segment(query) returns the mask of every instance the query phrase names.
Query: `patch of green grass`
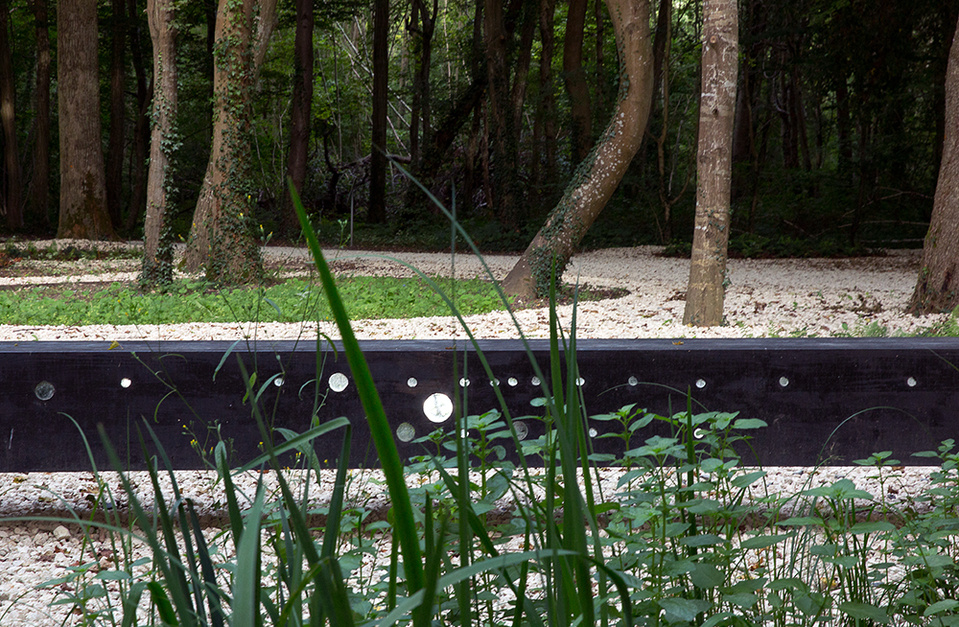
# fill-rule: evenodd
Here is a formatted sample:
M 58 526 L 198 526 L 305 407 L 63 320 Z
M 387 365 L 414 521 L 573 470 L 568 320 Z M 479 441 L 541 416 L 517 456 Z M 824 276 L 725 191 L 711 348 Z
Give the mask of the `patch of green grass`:
M 217 289 L 202 281 L 178 281 L 163 291 L 144 293 L 129 285 L 115 284 L 104 287 L 47 286 L 0 292 L 0 321 L 6 324 L 55 325 L 132 324 L 148 325 L 194 322 L 292 322 L 322 320 L 330 317 L 329 305 L 320 287 L 304 279 L 289 279 L 271 286 Z M 339 284 L 347 310 L 353 319 L 429 317 L 445 310 L 443 299 L 420 279 L 354 276 L 341 278 Z M 491 283 L 475 279 L 465 280 L 434 279 L 445 291 L 452 292 L 461 311 L 467 315 L 483 313 L 504 308 Z

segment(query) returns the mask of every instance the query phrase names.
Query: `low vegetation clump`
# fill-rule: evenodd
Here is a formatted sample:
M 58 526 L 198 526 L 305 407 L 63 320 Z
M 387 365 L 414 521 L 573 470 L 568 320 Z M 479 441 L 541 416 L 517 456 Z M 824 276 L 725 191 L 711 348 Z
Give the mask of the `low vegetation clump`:
M 324 292 L 308 279 L 291 278 L 267 287 L 215 288 L 205 281 L 181 280 L 161 290 L 145 293 L 133 286 L 123 284 L 71 285 L 43 286 L 0 291 L 0 319 L 6 324 L 54 325 L 97 324 L 128 325 L 150 325 L 195 322 L 297 322 L 329 318 L 331 314 Z M 348 313 L 353 319 L 382 318 L 400 319 L 434 315 L 444 307 L 444 302 L 427 284 L 416 278 L 400 278 L 353 276 L 343 278 L 338 282 Z M 456 295 L 458 306 L 465 315 L 484 313 L 505 308 L 490 282 L 477 279 L 450 280 L 438 278 L 434 281 Z

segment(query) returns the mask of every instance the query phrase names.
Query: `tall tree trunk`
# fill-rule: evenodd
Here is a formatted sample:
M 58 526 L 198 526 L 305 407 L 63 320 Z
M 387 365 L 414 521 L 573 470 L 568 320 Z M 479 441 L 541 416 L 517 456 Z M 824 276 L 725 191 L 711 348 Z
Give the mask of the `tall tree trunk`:
M 722 324 L 728 243 L 731 171 L 732 136 L 734 123 L 738 66 L 738 14 L 736 0 L 705 0 L 704 9 L 702 71 L 702 92 L 700 106 L 697 171 L 697 199 L 689 283 L 684 314 L 684 323 L 702 326 L 713 326 Z
M 515 167 L 515 158 L 517 142 L 514 131 L 511 103 L 509 52 L 508 44 L 511 40 L 511 34 L 506 25 L 502 0 L 486 0 L 484 10 L 485 43 L 488 77 L 488 108 L 486 120 L 491 137 L 490 178 L 490 188 L 491 196 L 487 199 L 497 216 L 504 223 L 511 226 L 516 217 L 513 210 L 516 203 L 518 190 Z
M 312 0 L 296 0 L 296 26 L 294 42 L 294 68 L 291 122 L 290 147 L 287 164 L 287 174 L 298 194 L 302 195 L 303 187 L 306 180 L 311 132 L 311 122 L 313 91 L 313 74 L 314 66 L 313 35 L 314 17 Z M 288 236 L 298 232 L 298 221 L 292 205 L 292 201 L 287 191 L 282 212 L 282 228 Z
M 373 29 L 373 72 L 371 162 L 368 220 L 374 223 L 386 223 L 387 120 L 388 106 L 388 68 L 389 0 L 374 0 Z
M 608 126 L 587 161 L 581 163 L 561 199 L 519 260 L 504 280 L 503 289 L 509 294 L 526 299 L 547 293 L 554 268 L 557 277 L 561 276 L 579 242 L 611 197 L 639 147 L 646 127 L 652 96 L 652 55 L 649 25 L 649 0 L 606 0 L 616 40 L 621 71 L 618 105 Z
M 106 163 L 106 202 L 113 226 L 118 229 L 122 223 L 122 190 L 126 117 L 125 105 L 126 61 L 126 32 L 127 28 L 125 0 L 112 0 L 111 51 L 111 73 L 109 135 Z
M 33 173 L 31 183 L 31 213 L 39 223 L 46 226 L 50 224 L 49 198 L 50 192 L 50 121 L 51 56 L 49 41 L 48 6 L 49 0 L 34 0 L 34 14 L 36 38 L 36 51 L 37 57 L 35 109 L 35 138 L 33 148 Z
M 60 0 L 58 14 L 58 103 L 60 136 L 60 210 L 57 238 L 111 239 L 115 237 L 107 209 L 105 195 L 105 173 L 101 142 L 97 42 L 97 4 L 88 0 Z
M 954 310 L 959 304 L 959 24 L 958 22 L 950 50 L 945 83 L 945 116 L 944 141 L 931 221 L 924 243 L 922 263 L 915 288 L 907 310 L 915 314 L 935 313 Z
M 257 62 L 266 56 L 260 50 L 267 45 L 274 20 L 266 3 L 260 3 L 258 30 L 254 32 L 256 5 L 255 0 L 220 0 L 216 21 L 214 52 L 214 120 L 211 153 L 198 200 L 183 265 L 190 271 L 204 270 L 208 279 L 218 283 L 236 283 L 254 280 L 262 274 L 262 260 L 253 233 L 253 198 L 250 143 L 252 115 L 250 100 L 254 89 L 258 67 Z
M 540 0 L 539 27 L 541 46 L 539 74 L 539 86 L 540 98 L 536 114 L 534 133 L 537 152 L 542 154 L 542 169 L 539 169 L 540 158 L 534 161 L 534 170 L 538 175 L 532 177 L 537 188 L 542 187 L 543 183 L 554 179 L 556 167 L 556 141 L 557 137 L 554 84 L 552 65 L 555 47 L 554 26 L 555 0 Z
M 124 228 L 127 233 L 134 233 L 146 205 L 148 170 L 147 160 L 150 148 L 151 134 L 150 112 L 154 86 L 152 81 L 148 86 L 141 45 L 139 20 L 135 20 L 128 32 L 130 40 L 131 58 L 135 76 L 137 112 L 134 125 L 134 137 L 130 169 L 131 186 L 130 197 Z M 139 16 L 138 0 L 128 0 L 128 16 Z
M 17 230 L 23 227 L 23 218 L 21 198 L 21 178 L 15 120 L 15 86 L 12 63 L 12 52 L 9 34 L 10 25 L 8 0 L 1 0 L 0 5 L 0 119 L 2 123 L 4 143 L 4 167 L 6 174 L 6 187 L 3 202 L 6 213 L 6 221 L 8 229 Z
M 583 66 L 583 44 L 588 0 L 570 0 L 564 42 L 563 65 L 565 84 L 570 100 L 572 123 L 572 153 L 573 161 L 576 165 L 585 159 L 592 147 L 591 107 L 586 72 Z
M 154 96 L 152 110 L 152 124 L 145 222 L 144 227 L 144 251 L 141 269 L 140 284 L 150 286 L 172 282 L 173 258 L 166 217 L 169 203 L 169 193 L 172 183 L 171 160 L 179 144 L 175 123 L 178 109 L 175 14 L 173 0 L 147 0 L 147 14 L 153 50 Z

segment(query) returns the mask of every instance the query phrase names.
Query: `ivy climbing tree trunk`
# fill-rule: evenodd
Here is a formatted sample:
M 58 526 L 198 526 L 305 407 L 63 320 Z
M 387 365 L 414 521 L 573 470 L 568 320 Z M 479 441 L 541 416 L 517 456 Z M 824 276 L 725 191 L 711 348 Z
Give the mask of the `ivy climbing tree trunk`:
M 211 153 L 198 200 L 184 259 L 184 267 L 189 271 L 204 271 L 208 280 L 223 284 L 248 282 L 262 275 L 262 262 L 255 236 L 252 216 L 254 191 L 252 187 L 251 164 L 251 99 L 258 68 L 275 21 L 275 3 L 250 0 L 220 0 L 216 16 L 214 40 L 214 117 Z
M 649 0 L 606 0 L 616 40 L 621 70 L 618 103 L 611 120 L 604 133 L 590 154 L 579 166 L 556 207 L 552 210 L 545 223 L 502 283 L 503 289 L 509 294 L 526 299 L 547 293 L 553 267 L 557 276 L 561 275 L 576 247 L 615 191 L 641 143 L 650 108 L 652 92 L 652 55 L 649 25 Z
M 146 286 L 162 285 L 171 282 L 173 265 L 172 244 L 167 235 L 166 217 L 172 182 L 171 159 L 179 144 L 175 124 L 178 107 L 177 81 L 175 16 L 173 0 L 147 0 L 147 15 L 153 50 L 154 95 L 152 109 L 152 124 L 144 233 L 144 251 L 141 269 L 140 284 Z
M 943 130 L 943 147 L 931 221 L 924 242 L 922 262 L 916 286 L 907 310 L 915 314 L 935 313 L 954 310 L 959 304 L 959 22 L 956 31 L 950 50 L 945 82 L 945 126 Z
M 58 47 L 57 51 L 60 166 L 60 206 L 58 238 L 111 239 L 115 237 L 106 205 L 104 160 L 101 145 L 101 134 L 98 66 L 97 3 L 86 0 L 60 0 L 58 8 Z
M 700 326 L 722 325 L 728 242 L 732 146 L 738 67 L 738 14 L 736 0 L 705 0 L 703 30 L 702 77 L 697 166 L 697 195 L 690 275 L 684 313 L 684 323 Z

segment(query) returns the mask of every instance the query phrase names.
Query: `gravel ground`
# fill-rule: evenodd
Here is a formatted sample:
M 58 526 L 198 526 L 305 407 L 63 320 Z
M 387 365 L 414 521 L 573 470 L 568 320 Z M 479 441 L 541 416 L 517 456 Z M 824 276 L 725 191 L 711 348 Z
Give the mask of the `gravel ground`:
M 633 338 L 756 337 L 886 333 L 910 333 L 942 323 L 947 316 L 914 317 L 903 313 L 918 273 L 919 251 L 892 251 L 882 256 L 848 259 L 768 260 L 730 260 L 725 326 L 703 330 L 681 324 L 688 271 L 687 260 L 660 257 L 652 246 L 588 252 L 577 256 L 563 279 L 599 288 L 625 288 L 629 295 L 614 300 L 580 303 L 576 329 L 581 338 Z M 0 473 L 0 625 L 51 625 L 77 621 L 64 606 L 48 607 L 55 591 L 34 591 L 35 584 L 63 576 L 67 568 L 94 557 L 106 569 L 113 558 L 107 538 L 95 534 L 85 545 L 78 526 L 49 522 L 10 520 L 20 516 L 60 516 L 72 512 L 87 514 L 100 489 L 91 473 Z M 79 319 L 75 325 L 52 327 L 0 325 L 0 340 L 227 340 L 253 335 L 250 324 L 194 324 L 153 327 L 125 326 L 85 326 Z M 22 262 L 0 269 L 0 290 L 41 283 L 122 281 L 134 279 L 138 264 L 134 259 L 103 262 Z M 333 249 L 327 253 L 335 269 L 344 273 L 411 274 L 402 261 L 430 274 L 483 275 L 483 267 L 474 255 L 390 254 L 393 258 Z M 451 318 L 355 321 L 356 335 L 362 339 L 433 339 L 465 336 Z M 855 468 L 778 468 L 771 471 L 770 490 L 788 493 L 812 483 L 828 483 L 846 476 L 876 495 L 880 490 L 869 469 Z M 177 473 L 181 490 L 196 501 L 214 526 L 221 498 L 209 475 L 197 472 Z M 928 485 L 928 469 L 900 469 L 886 486 L 886 498 L 902 503 Z M 494 313 L 466 319 L 477 338 L 516 338 L 518 330 L 507 314 Z M 265 253 L 271 267 L 305 273 L 310 260 L 302 249 L 270 247 Z M 288 339 L 314 336 L 318 328 L 295 324 L 262 324 L 257 330 L 258 339 Z M 547 337 L 549 328 L 545 309 L 527 309 L 516 313 L 516 323 L 528 337 Z M 351 498 L 375 509 L 386 506 L 376 483 L 357 478 Z M 494 255 L 484 259 L 497 279 L 505 275 L 517 257 Z M 334 325 L 321 325 L 319 331 L 336 338 Z M 568 323 L 571 307 L 561 307 L 560 318 Z M 81 242 L 56 242 L 60 246 L 87 246 Z M 116 479 L 107 477 L 107 485 L 116 490 Z

